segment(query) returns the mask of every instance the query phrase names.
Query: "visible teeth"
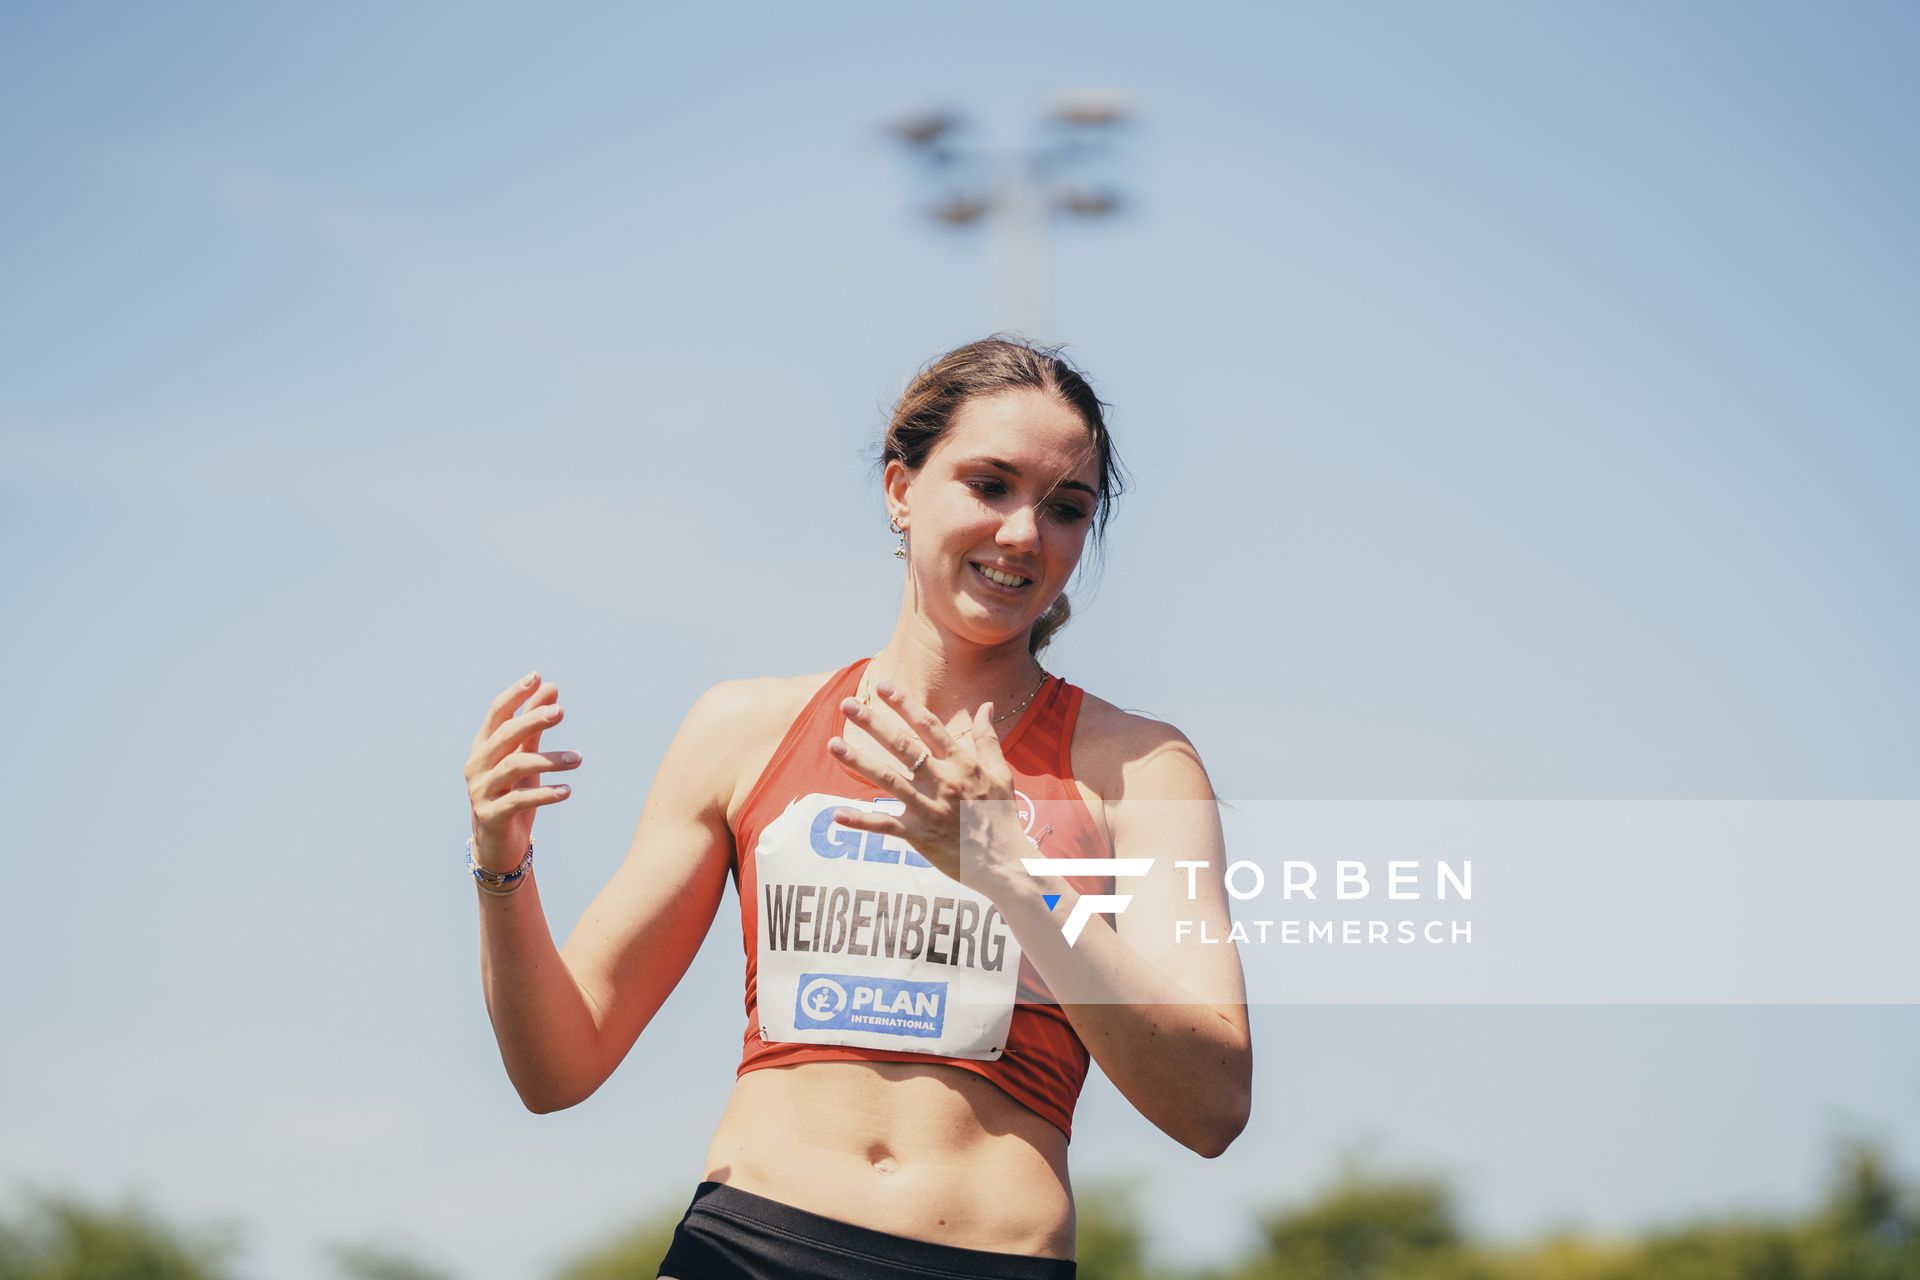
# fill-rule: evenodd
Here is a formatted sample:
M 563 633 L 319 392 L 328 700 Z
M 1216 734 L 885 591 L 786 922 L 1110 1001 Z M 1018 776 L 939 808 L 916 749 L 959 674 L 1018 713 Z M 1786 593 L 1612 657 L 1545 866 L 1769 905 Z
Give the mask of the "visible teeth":
M 1025 584 L 1028 579 L 1006 574 L 993 568 L 975 563 L 974 567 L 985 576 L 995 582 L 1008 587 L 1016 587 Z

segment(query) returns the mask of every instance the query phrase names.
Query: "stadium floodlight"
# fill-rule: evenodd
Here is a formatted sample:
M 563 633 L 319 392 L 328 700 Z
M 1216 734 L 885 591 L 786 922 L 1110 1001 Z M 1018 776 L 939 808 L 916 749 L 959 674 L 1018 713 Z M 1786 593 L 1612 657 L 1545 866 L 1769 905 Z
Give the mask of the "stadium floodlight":
M 1054 98 L 1053 118 L 1063 123 L 1096 127 L 1109 126 L 1122 123 L 1131 118 L 1132 101 L 1129 95 L 1116 91 L 1090 90 L 1063 92 Z
M 997 327 L 1037 334 L 1046 329 L 1048 224 L 1055 214 L 1081 221 L 1110 217 L 1128 205 L 1121 192 L 1111 184 L 1093 181 L 1080 169 L 1107 156 L 1111 136 L 1136 118 L 1131 98 L 1114 90 L 1077 90 L 1056 95 L 1038 121 L 1037 142 L 1013 150 L 973 145 L 964 141 L 969 122 L 961 112 L 940 106 L 901 116 L 885 125 L 936 191 L 920 210 L 943 228 L 963 229 L 982 224 L 990 226 Z

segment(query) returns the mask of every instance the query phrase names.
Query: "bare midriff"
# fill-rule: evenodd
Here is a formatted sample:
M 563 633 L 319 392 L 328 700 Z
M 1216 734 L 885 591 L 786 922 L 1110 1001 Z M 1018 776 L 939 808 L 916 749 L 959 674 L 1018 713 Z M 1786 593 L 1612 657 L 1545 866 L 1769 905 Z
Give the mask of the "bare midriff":
M 940 1064 L 873 1061 L 819 1061 L 750 1070 L 739 1076 L 708 1153 L 705 1178 L 815 1213 L 874 1230 L 965 1248 L 1055 1258 L 1074 1257 L 1074 1213 L 1068 1170 L 1066 1134 L 985 1079 L 963 1069 Z
M 739 1075 L 708 1152 L 704 1178 L 844 1222 L 914 1239 L 973 1249 L 1041 1257 L 1074 1258 L 1075 1221 L 1068 1166 L 1068 1138 L 1060 1129 L 975 1072 L 938 1063 L 842 1060 L 758 1068 Z M 830 671 L 786 680 L 736 763 L 727 823 L 737 833 L 739 805 L 793 719 Z M 840 734 L 858 746 L 876 745 L 859 725 L 842 720 Z

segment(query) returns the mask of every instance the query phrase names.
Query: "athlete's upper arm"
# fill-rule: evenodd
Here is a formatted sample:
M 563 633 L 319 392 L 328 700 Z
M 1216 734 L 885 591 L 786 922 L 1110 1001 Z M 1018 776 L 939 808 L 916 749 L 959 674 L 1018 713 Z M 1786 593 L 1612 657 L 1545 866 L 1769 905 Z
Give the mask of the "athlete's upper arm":
M 1224 838 L 1215 795 L 1198 754 L 1186 736 L 1169 724 L 1136 720 L 1127 733 L 1117 792 L 1107 805 L 1116 858 L 1145 857 L 1153 860 L 1147 876 L 1115 878 L 1115 892 L 1132 894 L 1132 901 L 1115 918 L 1115 929 L 1127 944 L 1231 1024 L 1246 1044 L 1250 1038 L 1244 980 L 1236 946 L 1223 941 L 1203 943 L 1200 936 L 1225 940 L 1232 924 L 1224 882 Z M 1201 868 L 1179 868 L 1178 862 L 1205 862 Z
M 723 894 L 734 852 L 726 815 L 749 680 L 716 683 L 696 700 L 671 741 L 645 798 L 627 857 L 579 919 L 561 954 L 595 1012 L 600 1056 L 592 1082 L 594 1090 L 611 1075 L 689 967 L 710 928 Z

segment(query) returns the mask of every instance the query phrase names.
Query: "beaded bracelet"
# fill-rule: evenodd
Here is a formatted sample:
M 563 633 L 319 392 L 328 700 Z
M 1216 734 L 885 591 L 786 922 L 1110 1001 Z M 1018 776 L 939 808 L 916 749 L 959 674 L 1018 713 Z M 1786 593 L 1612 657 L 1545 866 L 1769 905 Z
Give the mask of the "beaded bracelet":
M 480 890 L 495 896 L 505 896 L 518 890 L 524 879 L 533 859 L 533 837 L 529 836 L 529 847 L 520 865 L 513 871 L 504 873 L 488 871 L 478 865 L 474 857 L 473 838 L 470 834 L 466 842 L 467 866 Z M 496 886 L 511 885 L 507 889 Z

